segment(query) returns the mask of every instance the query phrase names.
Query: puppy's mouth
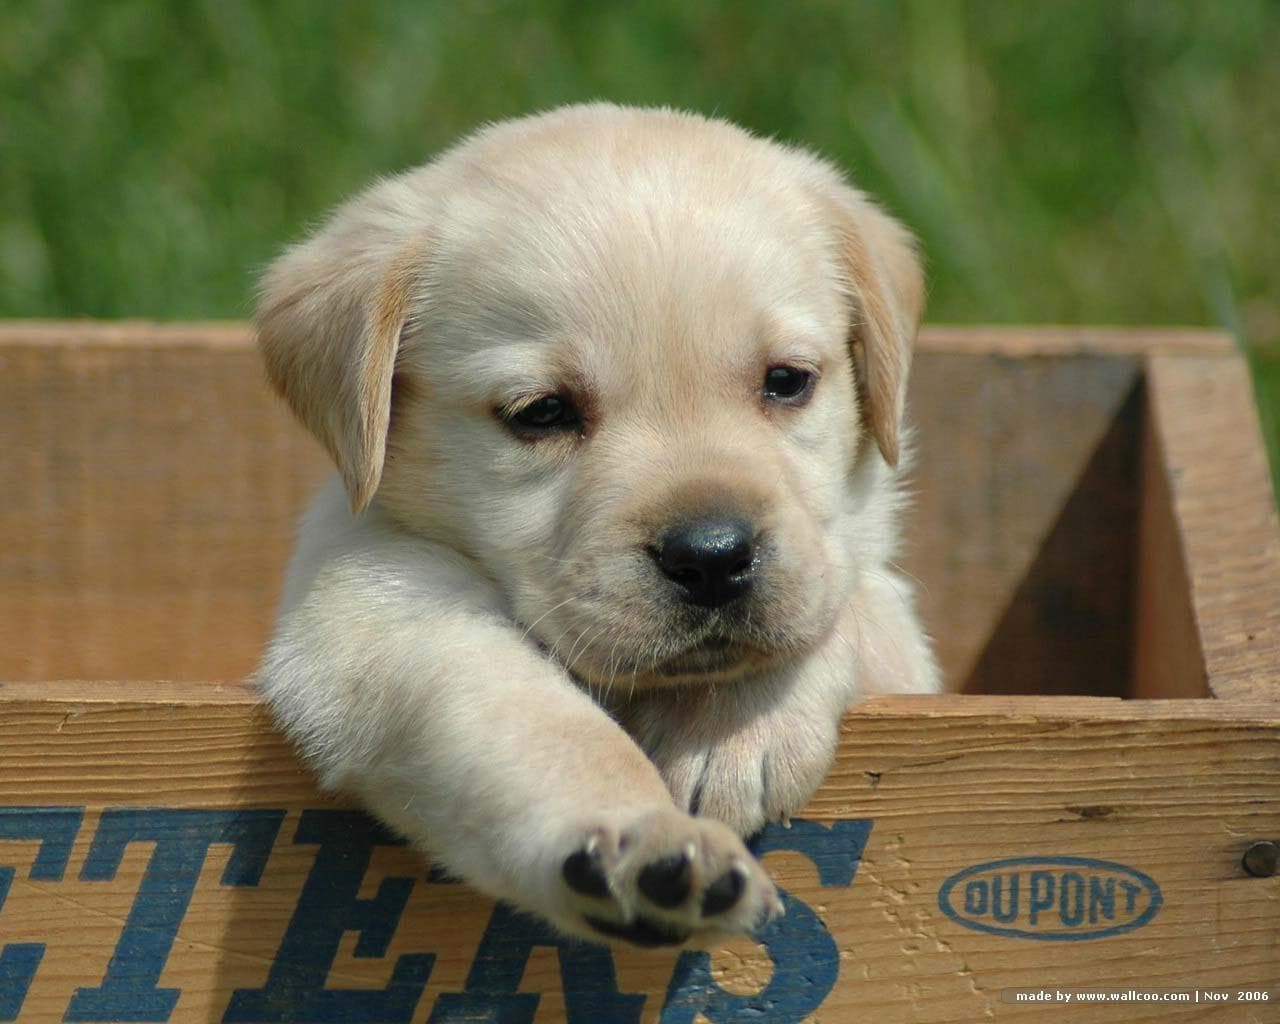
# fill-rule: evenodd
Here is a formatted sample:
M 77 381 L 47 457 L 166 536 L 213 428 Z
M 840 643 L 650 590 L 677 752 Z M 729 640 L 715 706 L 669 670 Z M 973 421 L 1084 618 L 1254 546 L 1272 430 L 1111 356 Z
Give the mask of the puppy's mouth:
M 638 688 L 728 683 L 777 668 L 779 664 L 803 655 L 812 647 L 808 637 L 795 637 L 777 629 L 766 629 L 758 622 L 745 629 L 736 623 L 717 621 L 656 629 L 648 636 L 641 632 L 619 635 L 602 630 L 594 631 L 590 644 L 557 644 L 534 634 L 530 635 L 544 654 L 560 663 L 579 684 L 593 689 L 632 692 Z
M 710 674 L 719 674 L 734 667 L 753 652 L 726 635 L 712 635 L 700 640 L 684 650 L 658 663 L 652 670 L 653 674 L 665 677 Z
M 646 672 L 654 681 L 671 683 L 740 676 L 759 669 L 778 659 L 781 653 L 724 634 L 713 634 L 700 639 L 688 647 L 660 661 Z
M 660 660 L 640 665 L 612 663 L 606 675 L 610 686 L 630 678 L 632 684 L 666 686 L 700 681 L 725 680 L 744 675 L 776 661 L 781 654 L 727 635 L 715 634 L 701 638 L 681 650 Z M 580 662 L 566 667 L 580 683 L 604 682 Z M 547 654 L 553 653 L 540 641 L 538 646 Z

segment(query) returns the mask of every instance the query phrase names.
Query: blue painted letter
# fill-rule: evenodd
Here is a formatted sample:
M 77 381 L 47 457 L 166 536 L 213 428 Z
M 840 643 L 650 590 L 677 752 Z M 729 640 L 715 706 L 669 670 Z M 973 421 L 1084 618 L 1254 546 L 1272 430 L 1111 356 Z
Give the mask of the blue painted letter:
M 309 810 L 303 812 L 294 840 L 295 844 L 319 844 L 316 857 L 263 988 L 235 991 L 222 1021 L 232 1024 L 262 1024 L 352 1022 L 409 1023 L 427 983 L 435 958 L 433 954 L 410 954 L 399 957 L 387 987 L 382 990 L 327 988 L 326 981 L 345 931 L 360 932 L 354 951 L 356 957 L 384 957 L 414 885 L 414 878 L 385 878 L 373 899 L 357 898 L 375 846 L 404 844 L 362 813 L 343 811 Z
M 0 840 L 40 841 L 40 845 L 27 876 L 30 880 L 61 881 L 83 817 L 83 807 L 0 807 Z M 17 1021 L 33 978 L 45 951 L 44 943 L 13 943 L 0 948 L 0 1021 Z M 15 875 L 13 867 L 0 866 L 0 910 L 2 908 Z
M 802 902 L 784 892 L 785 914 L 755 936 L 765 947 L 775 966 L 772 978 L 762 991 L 752 996 L 735 995 L 719 987 L 714 980 L 708 952 L 685 952 L 678 960 L 661 1015 L 659 1024 L 692 1024 L 699 1013 L 714 1024 L 799 1024 L 821 1005 L 836 983 L 839 969 L 839 950 L 820 918 Z M 790 829 L 770 825 L 752 846 L 759 855 L 775 850 L 790 850 L 806 856 L 817 866 L 820 884 L 826 887 L 851 885 L 874 822 L 862 819 L 836 822 L 829 828 L 812 822 L 794 820 Z
M 462 993 L 444 993 L 438 997 L 428 1024 L 475 1024 L 532 1024 L 541 997 L 535 993 L 521 993 L 517 991 L 534 946 L 555 947 L 559 957 L 567 1024 L 638 1024 L 646 996 L 618 993 L 613 961 L 609 950 L 601 945 L 558 936 L 541 922 L 499 903 L 495 908 L 482 939 Z
M 167 1022 L 181 991 L 157 985 L 211 845 L 228 844 L 234 846 L 221 879 L 223 886 L 256 886 L 268 859 L 285 812 L 281 810 L 216 810 L 119 808 L 104 810 L 79 878 L 83 881 L 109 881 L 114 879 L 128 844 L 147 841 L 156 844 L 101 986 L 75 990 L 64 1017 L 64 1021 Z

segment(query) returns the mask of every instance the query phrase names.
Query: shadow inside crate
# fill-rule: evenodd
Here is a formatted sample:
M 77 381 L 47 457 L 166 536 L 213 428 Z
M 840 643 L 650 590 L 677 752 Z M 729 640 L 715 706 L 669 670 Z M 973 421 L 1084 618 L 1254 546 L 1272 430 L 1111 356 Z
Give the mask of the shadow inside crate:
M 1134 696 L 1143 612 L 1152 583 L 1144 577 L 1144 559 L 1166 559 L 1178 552 L 1152 546 L 1148 535 L 1159 532 L 1163 470 L 1150 446 L 1142 364 L 1135 358 L 1071 354 L 1012 359 L 995 355 L 925 352 L 918 361 L 911 386 L 918 452 L 913 470 L 914 506 L 906 521 L 906 571 L 918 580 L 920 609 L 935 642 L 949 690 L 968 694 Z M 1172 570 L 1163 574 L 1162 585 L 1186 583 Z M 1142 696 L 1175 696 L 1140 686 Z
M 1132 390 L 1088 462 L 961 688 L 964 693 L 993 694 L 1128 696 L 1131 680 L 1138 526 L 1141 392 Z

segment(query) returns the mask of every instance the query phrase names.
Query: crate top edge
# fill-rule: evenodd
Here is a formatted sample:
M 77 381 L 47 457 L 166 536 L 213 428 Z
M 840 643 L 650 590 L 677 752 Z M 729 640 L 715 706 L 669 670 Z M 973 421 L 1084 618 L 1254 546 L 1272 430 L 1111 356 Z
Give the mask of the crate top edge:
M 1076 721 L 1161 722 L 1210 720 L 1248 724 L 1267 723 L 1280 727 L 1280 701 L 1201 699 L 1155 700 L 1123 700 L 1116 698 L 1046 696 L 998 696 L 950 694 L 871 696 L 853 707 L 845 715 L 846 730 L 879 722 L 991 721 L 1069 723 Z M 212 709 L 222 707 L 260 714 L 266 711 L 251 682 L 193 682 L 109 680 L 0 681 L 0 713 L 20 706 L 86 710 L 116 708 L 135 710 L 151 708 Z
M 250 350 L 254 345 L 252 328 L 248 322 L 237 320 L 211 321 L 155 321 L 134 319 L 112 320 L 50 320 L 0 320 L 0 347 L 24 347 L 74 350 L 89 347 L 111 349 L 201 349 Z
M 1068 356 L 1138 357 L 1150 354 L 1231 357 L 1239 354 L 1231 334 L 1214 328 L 1187 326 L 1134 326 L 1029 324 L 1025 325 L 965 325 L 931 324 L 921 329 L 916 348 L 921 352 L 1018 357 Z M 254 342 L 251 324 L 240 320 L 185 321 L 58 319 L 0 320 L 0 346 L 134 348 L 252 349 Z
M 1137 358 L 1147 356 L 1238 357 L 1240 353 L 1232 334 L 1216 328 L 1170 325 L 1117 326 L 1113 325 L 1016 324 L 969 325 L 931 324 L 922 328 L 916 347 L 923 352 L 1003 356 L 1012 358 L 1087 356 Z

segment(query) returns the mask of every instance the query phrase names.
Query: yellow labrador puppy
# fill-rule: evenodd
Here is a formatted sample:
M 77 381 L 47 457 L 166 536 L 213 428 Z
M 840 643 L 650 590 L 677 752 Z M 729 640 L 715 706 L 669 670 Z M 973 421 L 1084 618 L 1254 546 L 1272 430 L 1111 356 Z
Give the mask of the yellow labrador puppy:
M 939 677 L 907 584 L 895 570 L 904 391 L 924 285 L 911 237 L 825 162 L 720 122 L 682 113 L 591 104 L 489 126 L 423 168 L 375 184 L 278 260 L 265 277 L 256 326 L 271 381 L 333 457 L 340 474 L 307 512 L 259 685 L 325 785 L 347 791 L 456 875 L 577 935 L 642 944 L 702 944 L 761 926 L 781 910 L 772 882 L 739 838 L 802 809 L 831 765 L 840 716 L 852 699 L 871 692 L 936 690 Z

